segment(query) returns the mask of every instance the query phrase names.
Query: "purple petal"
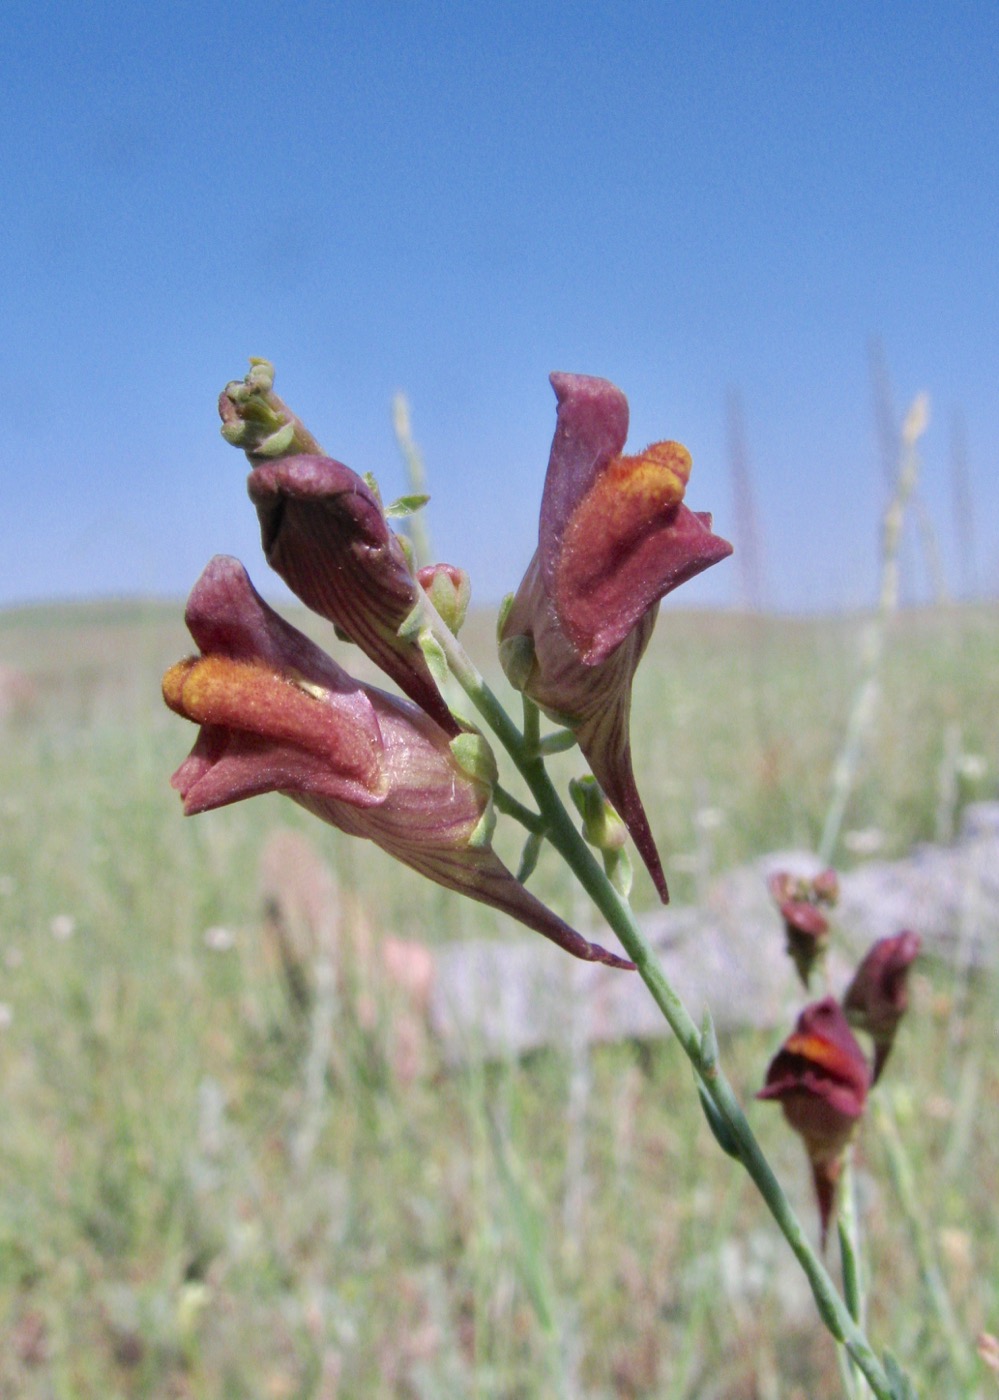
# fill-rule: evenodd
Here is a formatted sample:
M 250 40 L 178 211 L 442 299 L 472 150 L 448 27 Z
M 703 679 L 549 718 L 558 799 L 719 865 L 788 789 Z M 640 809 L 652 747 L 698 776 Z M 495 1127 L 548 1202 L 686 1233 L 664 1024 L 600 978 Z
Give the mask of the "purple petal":
M 346 466 L 326 457 L 296 455 L 255 467 L 248 479 L 248 489 L 260 521 L 263 547 L 268 562 L 303 602 L 349 637 L 451 736 L 460 729 L 439 693 L 416 640 L 400 638 L 397 632 L 422 595 L 395 534 L 389 529 L 379 501 L 364 481 Z

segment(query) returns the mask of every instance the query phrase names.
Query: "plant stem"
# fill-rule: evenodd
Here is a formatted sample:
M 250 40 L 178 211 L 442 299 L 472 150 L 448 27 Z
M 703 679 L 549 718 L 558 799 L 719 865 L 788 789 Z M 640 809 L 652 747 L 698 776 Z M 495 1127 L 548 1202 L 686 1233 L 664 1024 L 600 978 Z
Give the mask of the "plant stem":
M 903 1210 L 928 1303 L 936 1314 L 954 1372 L 966 1385 L 970 1382 L 974 1363 L 968 1354 L 962 1331 L 954 1312 L 950 1297 L 937 1260 L 936 1253 L 927 1225 L 927 1212 L 919 1200 L 913 1173 L 889 1100 L 876 1102 L 874 1109 L 875 1123 L 886 1151 L 890 1176 Z
M 818 850 L 819 860 L 828 864 L 833 858 L 865 745 L 877 711 L 880 677 L 890 622 L 897 610 L 899 597 L 899 551 L 906 510 L 917 484 L 919 471 L 918 442 L 926 426 L 929 405 L 925 395 L 919 395 L 909 410 L 902 432 L 902 458 L 893 496 L 889 502 L 882 521 L 881 583 L 877 613 L 865 626 L 861 644 L 863 674 L 853 700 L 843 744 L 833 771 L 831 798 Z
M 809 1242 L 751 1128 L 731 1086 L 710 1052 L 706 1054 L 698 1028 L 664 973 L 655 952 L 629 906 L 614 889 L 570 817 L 550 779 L 533 733 L 529 744 L 465 652 L 428 603 L 424 620 L 445 653 L 449 668 L 509 754 L 533 794 L 546 825 L 548 839 L 561 854 L 621 942 L 733 1136 L 740 1157 L 808 1278 L 822 1320 L 834 1337 L 843 1343 L 879 1400 L 892 1400 L 891 1385 L 869 1342 L 838 1293 L 829 1274 Z M 529 709 L 526 724 L 533 727 Z
M 863 1329 L 866 1324 L 866 1302 L 862 1269 L 862 1255 L 856 1194 L 856 1175 L 852 1148 L 847 1150 L 838 1188 L 839 1200 L 838 1223 L 844 1295 L 847 1306 L 856 1323 Z M 851 1358 L 846 1362 L 850 1370 L 852 1395 L 858 1400 L 867 1400 L 869 1390 Z
M 493 788 L 493 798 L 496 808 L 501 812 L 514 818 L 532 833 L 543 835 L 546 829 L 546 822 L 544 817 L 532 811 L 496 782 Z

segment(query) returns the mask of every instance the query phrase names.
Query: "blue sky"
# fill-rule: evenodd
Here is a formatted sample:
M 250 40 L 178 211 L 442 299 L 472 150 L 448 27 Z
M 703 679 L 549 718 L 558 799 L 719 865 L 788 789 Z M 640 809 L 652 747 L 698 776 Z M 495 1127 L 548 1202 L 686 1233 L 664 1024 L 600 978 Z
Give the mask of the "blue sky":
M 984 587 L 999 588 L 999 262 L 999 8 L 993 3 L 450 4 L 407 3 L 85 5 L 8 1 L 4 14 L 0 233 L 6 520 L 0 557 L 0 603 L 112 593 L 185 594 L 212 552 L 236 553 L 273 595 L 243 484 L 243 459 L 218 437 L 215 397 L 255 354 L 276 361 L 279 389 L 335 457 L 378 476 L 388 498 L 405 488 L 389 420 L 392 392 L 406 390 L 434 495 L 427 517 L 438 555 L 470 568 L 475 596 L 492 601 L 517 584 L 531 551 L 555 410 L 546 374 L 556 368 L 609 376 L 630 396 L 633 446 L 667 436 L 686 442 L 695 461 L 688 502 L 737 540 L 726 429 L 726 393 L 739 390 L 765 559 L 766 600 L 785 609 L 864 605 L 875 597 L 877 521 L 885 489 L 872 408 L 869 342 L 879 336 L 900 412 L 918 389 L 932 395 L 922 490 L 954 589 L 969 579 L 952 512 L 952 416 L 965 422 L 978 573 Z M 678 595 L 689 602 L 735 602 L 740 576 L 730 561 Z

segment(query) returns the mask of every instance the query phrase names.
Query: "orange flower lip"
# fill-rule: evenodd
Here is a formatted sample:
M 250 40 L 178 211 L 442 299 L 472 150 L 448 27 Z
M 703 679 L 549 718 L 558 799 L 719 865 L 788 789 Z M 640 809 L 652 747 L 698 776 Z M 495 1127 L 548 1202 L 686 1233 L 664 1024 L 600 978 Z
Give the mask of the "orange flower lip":
M 342 775 L 374 791 L 387 787 L 380 763 L 380 745 L 376 742 L 359 742 L 356 728 L 345 726 L 322 687 L 274 672 L 260 661 L 239 661 L 220 654 L 184 660 L 168 670 L 163 681 L 163 697 L 170 708 L 195 723 L 236 729 L 279 743 L 288 743 L 335 762 Z M 378 741 L 376 721 L 370 739 Z
M 807 1033 L 792 1033 L 785 1042 L 784 1049 L 787 1053 L 800 1056 L 811 1064 L 836 1077 L 851 1081 L 855 1078 L 854 1061 L 846 1051 L 823 1036 Z
M 542 500 L 537 549 L 503 625 L 504 665 L 512 682 L 558 722 L 568 725 L 605 796 L 623 819 L 664 902 L 668 901 L 667 883 L 632 769 L 629 732 L 632 679 L 651 637 L 661 597 L 730 554 L 732 546 L 711 532 L 711 516 L 689 510 L 683 500 L 691 469 L 691 456 L 680 443 L 660 440 L 636 455 L 624 455 L 630 411 L 623 392 L 604 378 L 554 372 L 550 377 L 559 407 Z
M 688 450 L 679 443 L 665 441 L 651 445 L 643 454 L 615 457 L 595 480 L 575 509 L 564 532 L 558 570 L 559 581 L 566 572 L 574 575 L 570 584 L 581 590 L 605 580 L 646 535 L 664 524 L 683 499 L 692 464 Z
M 277 615 L 255 591 L 238 561 L 218 556 L 207 566 L 190 597 L 185 618 L 202 654 L 173 665 L 162 680 L 167 706 L 201 727 L 193 748 L 171 779 L 190 815 L 264 793 L 280 792 L 346 833 L 368 839 L 425 876 L 514 917 L 578 957 L 627 969 L 632 963 L 588 941 L 529 893 L 505 866 L 489 845 L 491 784 L 488 754 L 470 754 L 468 741 L 458 751 L 446 731 L 414 703 L 353 680 L 335 661 Z
M 856 1119 L 863 1111 L 870 1083 L 870 1076 L 866 1060 L 849 1027 L 839 1003 L 831 996 L 805 1007 L 768 1069 L 765 1086 L 757 1096 L 761 1098 L 784 1098 L 793 1094 L 803 1094 L 824 1102 L 838 1114 Z
M 538 554 L 542 577 L 563 629 L 584 666 L 601 664 L 640 624 L 666 594 L 730 554 L 732 546 L 712 533 L 710 516 L 688 510 L 683 499 L 692 466 L 689 452 L 678 442 L 662 441 L 631 457 L 623 453 L 628 427 L 628 405 L 624 394 L 608 381 L 583 375 L 553 374 L 551 380 L 559 405 L 541 511 Z

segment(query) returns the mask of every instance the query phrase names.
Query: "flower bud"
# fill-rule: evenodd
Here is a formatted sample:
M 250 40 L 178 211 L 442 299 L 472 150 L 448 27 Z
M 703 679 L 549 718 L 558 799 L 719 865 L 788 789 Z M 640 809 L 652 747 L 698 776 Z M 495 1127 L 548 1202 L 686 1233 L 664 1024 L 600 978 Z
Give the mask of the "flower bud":
M 830 929 L 829 921 L 818 906 L 820 902 L 827 904 L 831 902 L 831 894 L 837 888 L 835 872 L 827 871 L 813 881 L 796 877 L 787 872 L 776 872 L 768 881 L 769 890 L 778 906 L 785 928 L 787 951 L 793 962 L 804 987 L 808 988 L 813 967 L 826 953 Z
M 921 940 L 913 931 L 902 931 L 895 935 L 883 938 L 872 946 L 858 967 L 843 1000 L 843 1006 L 850 1024 L 873 1037 L 875 1052 L 873 1083 L 879 1079 L 893 1044 L 898 1025 L 908 1006 L 908 976 L 910 967 L 920 952 Z
M 417 573 L 418 581 L 447 627 L 454 635 L 458 634 L 465 618 L 470 599 L 470 580 L 467 572 L 456 566 L 445 564 L 436 564 L 423 567 Z
M 627 829 L 613 807 L 608 803 L 595 779 L 591 775 L 578 779 L 571 779 L 569 786 L 570 795 L 582 819 L 582 828 L 584 839 L 602 852 L 620 851 L 627 839 Z

